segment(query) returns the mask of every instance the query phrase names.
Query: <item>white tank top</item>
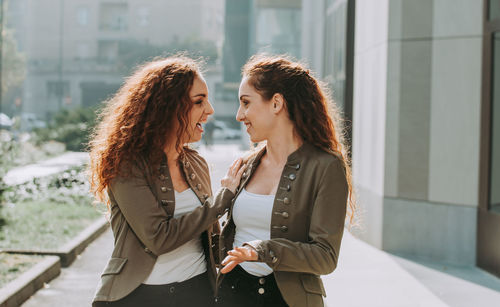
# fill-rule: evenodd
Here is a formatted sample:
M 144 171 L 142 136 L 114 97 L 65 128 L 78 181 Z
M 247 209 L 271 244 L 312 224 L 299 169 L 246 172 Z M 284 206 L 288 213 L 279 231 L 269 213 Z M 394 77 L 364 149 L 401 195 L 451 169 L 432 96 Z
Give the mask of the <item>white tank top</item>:
M 207 266 L 201 241 L 201 236 L 187 242 L 174 250 L 164 254 L 159 255 L 151 272 L 144 282 L 144 284 L 155 285 L 167 284 L 175 282 L 182 282 L 207 271 Z M 178 218 L 183 215 L 194 210 L 197 207 L 201 205 L 199 200 L 191 188 L 179 193 L 175 191 L 175 207 L 174 218 Z
M 236 200 L 233 209 L 233 220 L 236 227 L 233 247 L 239 246 L 240 247 L 246 242 L 254 240 L 269 240 L 271 223 L 272 211 L 275 195 L 267 195 L 255 194 L 243 189 Z M 249 273 L 256 276 L 264 276 L 272 273 L 273 271 L 268 265 L 262 262 L 244 262 L 239 265 Z

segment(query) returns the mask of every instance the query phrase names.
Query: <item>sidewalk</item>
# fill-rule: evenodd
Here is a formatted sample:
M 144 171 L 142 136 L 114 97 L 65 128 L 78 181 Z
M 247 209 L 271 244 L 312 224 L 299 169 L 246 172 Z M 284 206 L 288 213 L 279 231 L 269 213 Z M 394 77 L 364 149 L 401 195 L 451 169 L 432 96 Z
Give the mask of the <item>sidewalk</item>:
M 41 162 L 24 166 L 15 168 L 6 173 L 3 179 L 7 185 L 15 185 L 24 183 L 29 181 L 36 177 L 42 177 L 61 172 L 73 166 L 82 165 L 88 161 L 88 153 L 82 152 L 68 152 L 59 156 L 42 161 Z
M 389 254 L 373 247 L 357 239 L 346 230 L 344 237 L 337 270 L 323 278 L 328 295 L 325 301 L 326 306 L 383 307 L 486 306 L 498 306 L 500 299 L 500 280 L 476 268 L 454 268 L 456 275 L 463 275 L 461 278 Z M 28 307 L 77 306 L 89 306 L 102 270 L 112 251 L 113 239 L 110 229 L 87 248 L 77 260 L 68 268 L 62 269 L 61 275 L 27 301 L 23 306 Z M 214 192 L 220 185 L 219 181 L 232 161 L 242 153 L 236 145 L 216 145 L 213 151 L 206 151 L 203 146 L 199 151 L 211 165 Z M 466 281 L 474 278 L 478 283 Z
M 500 300 L 500 293 L 478 285 L 423 267 L 418 269 L 422 272 L 427 271 L 428 278 L 420 281 L 400 266 L 393 256 L 374 248 L 352 236 L 349 232 L 346 232 L 343 240 L 341 254 L 337 270 L 331 274 L 323 277 L 324 284 L 328 295 L 325 300 L 326 306 L 371 307 L 427 307 L 450 306 L 496 306 Z M 26 307 L 39 307 L 68 306 L 77 307 L 90 305 L 100 274 L 112 250 L 113 240 L 112 234 L 109 229 L 98 239 L 88 247 L 85 251 L 69 268 L 63 269 L 61 275 L 53 281 L 45 288 L 40 290 L 22 306 Z M 439 296 L 426 287 L 430 283 L 436 283 L 440 285 L 442 292 Z

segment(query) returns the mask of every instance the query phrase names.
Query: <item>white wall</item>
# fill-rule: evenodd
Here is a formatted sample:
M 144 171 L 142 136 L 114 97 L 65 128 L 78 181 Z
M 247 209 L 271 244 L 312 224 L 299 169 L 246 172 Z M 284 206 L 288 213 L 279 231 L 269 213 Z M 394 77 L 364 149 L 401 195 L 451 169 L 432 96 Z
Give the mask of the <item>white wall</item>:
M 359 203 L 361 211 L 366 213 L 362 216 L 362 227 L 366 230 L 359 235 L 369 242 L 380 247 L 382 242 L 381 232 L 384 186 L 385 147 L 387 95 L 386 91 L 387 81 L 388 29 L 388 0 L 379 1 L 361 0 L 356 2 L 355 46 L 354 69 L 353 125 L 353 155 L 352 159 L 354 180 L 358 193 Z

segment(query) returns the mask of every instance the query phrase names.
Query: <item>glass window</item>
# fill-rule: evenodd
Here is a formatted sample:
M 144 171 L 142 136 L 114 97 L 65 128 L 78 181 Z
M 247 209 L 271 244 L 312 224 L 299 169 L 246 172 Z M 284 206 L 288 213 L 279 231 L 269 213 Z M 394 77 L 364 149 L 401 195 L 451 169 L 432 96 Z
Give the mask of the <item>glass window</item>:
M 84 59 L 88 58 L 90 53 L 89 49 L 89 45 L 86 43 L 81 42 L 77 44 L 77 59 Z
M 335 1 L 329 1 L 330 5 L 327 8 L 327 12 L 325 24 L 325 50 L 324 61 L 325 65 L 324 76 L 325 81 L 329 84 L 331 89 L 333 92 L 333 96 L 338 105 L 342 107 L 344 106 L 344 95 L 346 79 L 346 40 L 347 18 L 347 1 L 343 0 L 339 0 Z
M 112 62 L 116 60 L 118 53 L 118 48 L 119 46 L 118 41 L 105 40 L 103 41 L 98 41 L 98 59 L 101 63 L 108 62 Z
M 489 18 L 490 20 L 499 19 L 500 17 L 500 0 L 489 0 Z
M 88 25 L 89 12 L 87 7 L 79 7 L 77 10 L 77 21 L 79 25 L 84 26 Z
M 257 10 L 255 23 L 256 29 L 255 40 L 255 44 L 254 48 L 255 52 L 260 52 L 264 51 L 272 53 L 287 53 L 298 58 L 300 57 L 301 37 L 300 33 L 301 17 L 301 9 L 277 8 L 261 8 Z
M 490 187 L 490 209 L 500 213 L 500 136 L 500 32 L 494 33 L 492 42 L 493 48 L 493 54 L 492 59 L 493 63 L 492 70 L 492 90 L 491 123 L 491 168 L 490 172 L 491 176 Z
M 128 7 L 127 3 L 102 3 L 100 7 L 99 22 L 99 27 L 101 30 L 116 31 L 126 31 L 128 27 Z
M 141 7 L 138 11 L 138 24 L 143 27 L 149 26 L 150 22 L 150 11 L 149 7 Z

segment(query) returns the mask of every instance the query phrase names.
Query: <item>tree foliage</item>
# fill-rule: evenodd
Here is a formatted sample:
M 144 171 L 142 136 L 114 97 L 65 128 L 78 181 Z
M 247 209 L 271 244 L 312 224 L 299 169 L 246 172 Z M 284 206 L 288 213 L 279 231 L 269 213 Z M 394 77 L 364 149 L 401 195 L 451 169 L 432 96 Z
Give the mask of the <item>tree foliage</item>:
M 25 56 L 18 51 L 16 42 L 13 35 L 12 31 L 4 28 L 2 34 L 2 80 L 2 93 L 7 93 L 8 90 L 16 87 L 22 84 L 24 80 L 25 76 Z

